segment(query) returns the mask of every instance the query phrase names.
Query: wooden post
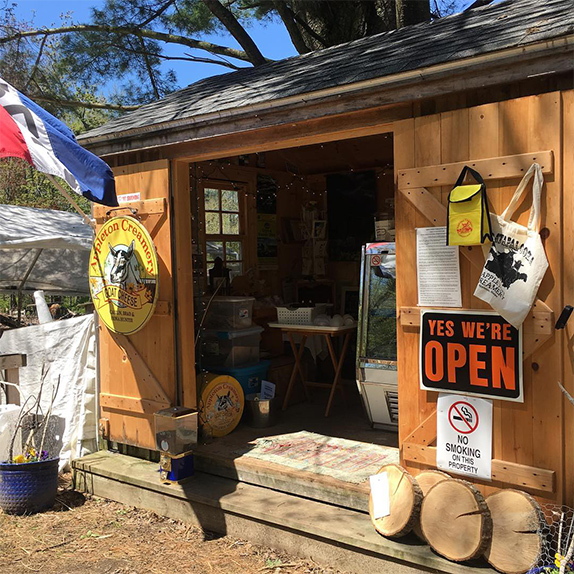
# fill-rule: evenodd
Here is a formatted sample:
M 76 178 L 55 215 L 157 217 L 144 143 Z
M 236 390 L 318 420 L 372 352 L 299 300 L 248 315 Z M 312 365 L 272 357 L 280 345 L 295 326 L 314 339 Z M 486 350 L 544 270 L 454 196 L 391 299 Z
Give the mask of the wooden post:
M 13 404 L 20 405 L 20 395 L 19 390 L 17 387 L 19 383 L 19 368 L 27 366 L 27 359 L 25 354 L 14 354 L 10 355 L 4 355 L 0 356 L 0 370 L 3 374 L 3 379 L 7 384 L 2 385 L 5 389 L 7 404 Z
M 45 174 L 46 176 L 51 182 L 66 198 L 74 208 L 82 217 L 85 223 L 87 224 L 95 231 L 96 226 L 94 221 L 86 214 L 83 211 L 78 204 L 66 190 L 57 181 L 53 176 L 49 174 Z

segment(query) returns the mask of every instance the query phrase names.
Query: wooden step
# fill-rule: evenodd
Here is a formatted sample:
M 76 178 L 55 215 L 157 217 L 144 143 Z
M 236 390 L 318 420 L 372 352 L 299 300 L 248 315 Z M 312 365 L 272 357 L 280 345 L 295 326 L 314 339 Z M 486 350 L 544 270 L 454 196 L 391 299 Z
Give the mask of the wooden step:
M 76 489 L 197 525 L 208 531 L 228 535 L 287 552 L 349 573 L 412 574 L 419 572 L 442 572 L 456 574 L 484 574 L 495 572 L 483 562 L 474 566 L 451 563 L 439 557 L 413 535 L 395 541 L 384 538 L 375 532 L 368 517 L 361 512 L 226 478 L 198 472 L 195 476 L 182 484 L 165 485 L 159 482 L 158 464 L 110 452 L 99 452 L 72 462 Z

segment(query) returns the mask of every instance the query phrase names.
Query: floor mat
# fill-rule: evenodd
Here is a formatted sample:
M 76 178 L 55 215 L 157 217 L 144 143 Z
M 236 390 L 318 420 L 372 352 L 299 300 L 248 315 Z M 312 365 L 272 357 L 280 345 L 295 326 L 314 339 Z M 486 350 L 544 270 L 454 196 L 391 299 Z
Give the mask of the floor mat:
M 375 474 L 384 464 L 399 463 L 399 452 L 396 448 L 331 437 L 305 431 L 257 439 L 249 444 L 248 448 L 237 452 L 243 456 L 250 457 L 290 467 L 299 470 L 329 476 L 342 481 L 358 484 L 368 479 L 370 475 Z

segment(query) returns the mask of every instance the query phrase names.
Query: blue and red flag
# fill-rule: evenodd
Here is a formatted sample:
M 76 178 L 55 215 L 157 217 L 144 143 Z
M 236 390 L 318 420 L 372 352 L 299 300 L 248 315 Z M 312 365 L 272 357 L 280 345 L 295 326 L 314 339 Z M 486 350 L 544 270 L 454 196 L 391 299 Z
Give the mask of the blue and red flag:
M 91 201 L 110 206 L 118 206 L 113 173 L 109 166 L 102 160 L 78 144 L 72 131 L 63 123 L 0 78 L 0 157 L 15 157 L 23 159 L 40 171 L 64 179 L 73 190 Z

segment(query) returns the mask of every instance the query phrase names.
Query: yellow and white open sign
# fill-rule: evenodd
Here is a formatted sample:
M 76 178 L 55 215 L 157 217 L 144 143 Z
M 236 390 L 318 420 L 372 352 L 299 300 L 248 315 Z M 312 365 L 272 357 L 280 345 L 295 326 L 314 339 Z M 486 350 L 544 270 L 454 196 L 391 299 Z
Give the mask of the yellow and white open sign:
M 159 275 L 157 254 L 150 235 L 143 225 L 133 217 L 125 216 L 117 216 L 106 221 L 97 233 L 90 255 L 89 270 L 90 291 L 95 308 L 101 320 L 111 331 L 128 335 L 132 334 L 143 328 L 154 312 L 159 290 Z

